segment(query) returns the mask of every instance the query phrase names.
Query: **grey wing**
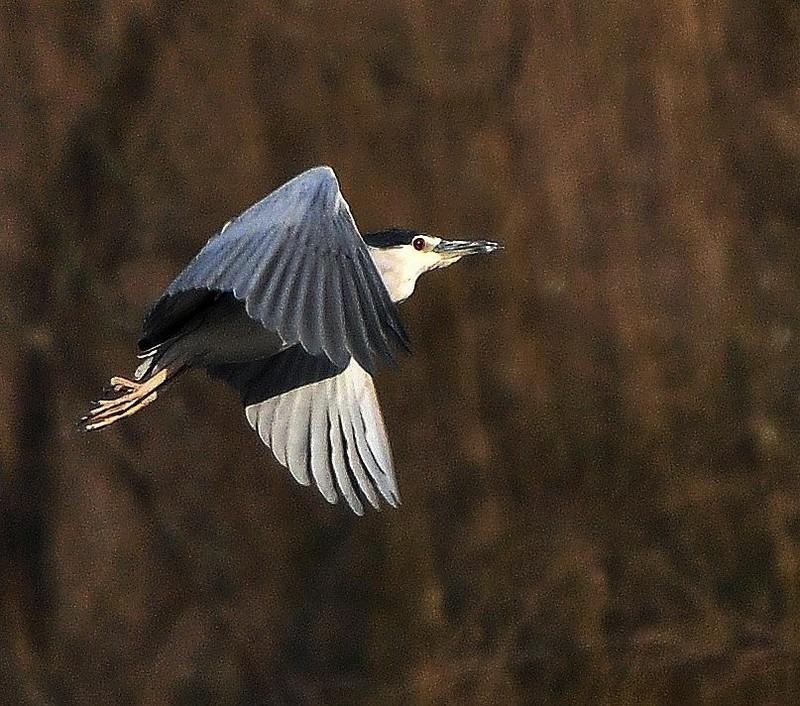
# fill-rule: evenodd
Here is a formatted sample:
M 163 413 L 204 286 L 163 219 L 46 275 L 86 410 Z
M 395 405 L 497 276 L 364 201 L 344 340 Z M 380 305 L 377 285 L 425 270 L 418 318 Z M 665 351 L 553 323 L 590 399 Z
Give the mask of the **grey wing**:
M 353 356 L 365 370 L 374 371 L 374 357 L 392 362 L 394 345 L 408 348 L 408 341 L 397 312 L 376 269 L 339 188 L 335 173 L 328 167 L 317 167 L 299 175 L 244 212 L 213 237 L 170 285 L 145 319 L 143 340 L 152 343 L 161 340 L 197 302 L 203 302 L 204 292 L 229 292 L 244 302 L 247 313 L 269 330 L 277 332 L 288 347 L 298 343 L 312 355 L 323 355 L 342 369 Z
M 364 499 L 377 509 L 380 495 L 393 507 L 400 503 L 389 443 L 372 378 L 354 359 L 343 369 L 334 368 L 324 357 L 314 358 L 295 346 L 267 362 L 222 366 L 210 369 L 211 374 L 224 379 L 243 393 L 247 420 L 281 464 L 285 466 L 299 483 L 307 486 L 313 481 L 328 502 L 336 503 L 340 492 L 355 514 L 364 514 Z

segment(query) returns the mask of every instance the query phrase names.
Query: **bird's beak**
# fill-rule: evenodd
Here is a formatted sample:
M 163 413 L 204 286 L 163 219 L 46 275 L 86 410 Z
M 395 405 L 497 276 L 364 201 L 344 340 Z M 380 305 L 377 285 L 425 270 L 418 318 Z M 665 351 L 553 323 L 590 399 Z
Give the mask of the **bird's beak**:
M 484 240 L 476 240 L 472 241 L 464 240 L 441 240 L 432 250 L 446 257 L 460 257 L 468 255 L 481 254 L 487 254 L 497 250 L 502 250 L 503 246 L 495 242 Z

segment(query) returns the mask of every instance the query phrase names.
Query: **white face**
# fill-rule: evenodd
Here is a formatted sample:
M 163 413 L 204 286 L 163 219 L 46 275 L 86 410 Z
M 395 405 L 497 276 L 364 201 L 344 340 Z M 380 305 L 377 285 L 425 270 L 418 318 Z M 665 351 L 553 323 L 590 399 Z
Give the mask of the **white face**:
M 461 259 L 462 255 L 454 253 L 438 252 L 434 250 L 443 239 L 431 235 L 417 234 L 409 244 L 386 248 L 368 248 L 373 260 L 393 301 L 398 302 L 405 300 L 413 293 L 417 279 L 423 273 L 433 269 L 445 267 Z

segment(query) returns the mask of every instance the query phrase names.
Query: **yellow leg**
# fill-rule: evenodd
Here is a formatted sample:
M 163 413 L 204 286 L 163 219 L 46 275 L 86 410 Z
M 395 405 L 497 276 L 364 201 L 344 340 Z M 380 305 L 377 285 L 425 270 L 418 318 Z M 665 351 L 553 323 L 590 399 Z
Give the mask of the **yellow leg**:
M 84 429 L 89 430 L 99 429 L 138 412 L 157 398 L 157 390 L 183 368 L 170 369 L 166 367 L 142 383 L 138 383 L 119 377 L 112 378 L 110 382 L 112 388 L 119 392 L 128 391 L 117 398 L 97 401 L 97 406 L 90 410 L 88 414 L 80 420 Z
M 100 414 L 95 415 L 84 421 L 84 427 L 87 431 L 100 429 L 124 418 L 132 415 L 139 411 L 152 402 L 157 398 L 157 392 L 153 391 L 147 396 L 137 401 L 129 403 L 127 407 L 119 409 L 116 408 L 104 411 Z

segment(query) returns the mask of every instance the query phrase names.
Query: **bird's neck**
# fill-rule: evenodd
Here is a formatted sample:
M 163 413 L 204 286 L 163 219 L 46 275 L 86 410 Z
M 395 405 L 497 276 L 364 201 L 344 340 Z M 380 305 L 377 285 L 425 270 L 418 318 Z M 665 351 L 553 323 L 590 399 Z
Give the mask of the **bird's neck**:
M 369 252 L 376 267 L 393 302 L 398 303 L 410 297 L 414 290 L 417 279 L 423 271 L 400 250 L 368 247 Z

